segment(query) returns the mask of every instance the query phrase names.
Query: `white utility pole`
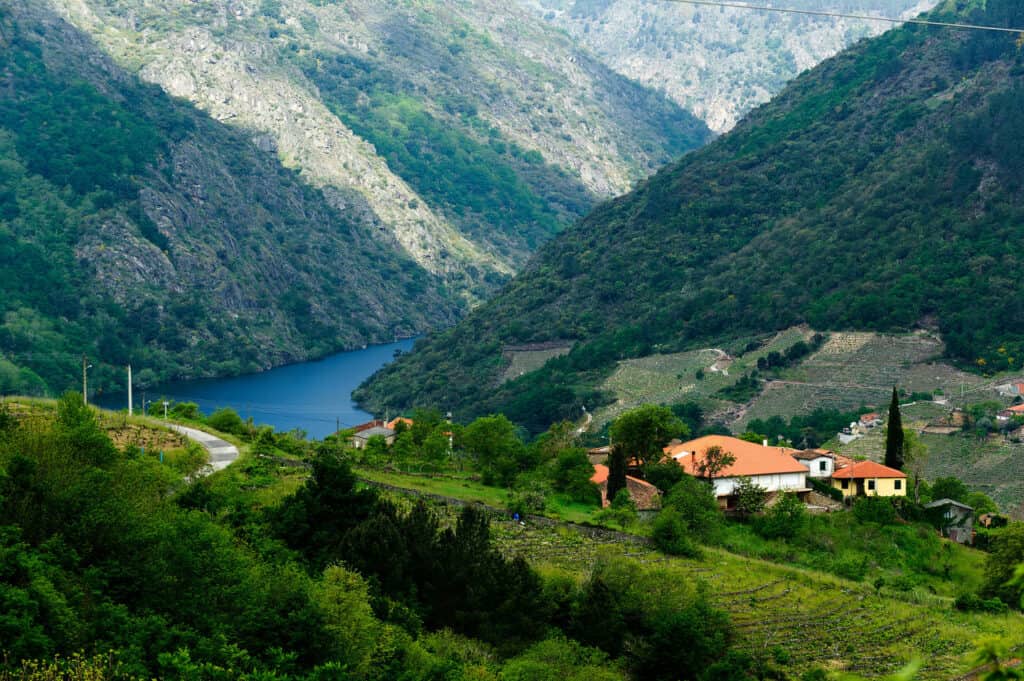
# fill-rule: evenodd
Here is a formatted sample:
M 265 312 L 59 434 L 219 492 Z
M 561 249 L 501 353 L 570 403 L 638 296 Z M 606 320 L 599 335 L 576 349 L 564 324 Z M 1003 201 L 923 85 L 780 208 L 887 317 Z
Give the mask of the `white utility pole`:
M 132 381 L 132 368 L 130 362 L 127 366 L 128 388 L 128 415 L 131 416 L 133 415 L 133 404 Z
M 83 354 L 82 359 L 82 382 L 83 400 L 84 404 L 88 405 L 87 380 L 87 370 L 93 366 L 88 364 L 86 355 Z

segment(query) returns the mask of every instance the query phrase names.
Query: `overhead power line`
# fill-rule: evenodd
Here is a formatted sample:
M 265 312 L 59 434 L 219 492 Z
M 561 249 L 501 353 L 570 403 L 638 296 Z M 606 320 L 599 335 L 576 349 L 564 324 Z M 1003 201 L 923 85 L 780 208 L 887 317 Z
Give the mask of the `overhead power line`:
M 773 12 L 782 13 L 883 22 L 895 24 L 911 24 L 958 29 L 990 31 L 1017 34 L 1024 34 L 1024 29 L 1020 29 L 950 22 L 935 21 L 915 18 L 907 19 L 893 18 L 881 16 L 863 15 L 817 10 L 808 10 L 780 7 L 755 5 L 742 3 L 724 2 L 713 0 L 664 0 L 684 4 L 721 7 L 747 10 Z

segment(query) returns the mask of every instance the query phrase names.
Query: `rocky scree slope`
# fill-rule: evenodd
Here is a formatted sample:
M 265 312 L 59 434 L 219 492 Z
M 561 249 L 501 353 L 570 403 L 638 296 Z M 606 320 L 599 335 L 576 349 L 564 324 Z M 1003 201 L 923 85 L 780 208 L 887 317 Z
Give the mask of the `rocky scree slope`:
M 281 164 L 271 148 L 247 133 L 224 126 L 115 65 L 87 36 L 35 3 L 5 0 L 0 11 L 0 393 L 62 390 L 80 380 L 79 358 L 85 353 L 93 364 L 92 386 L 121 385 L 124 364 L 134 360 L 140 387 L 162 378 L 237 373 L 412 334 L 454 322 L 465 310 L 458 297 L 442 294 L 448 279 L 417 264 L 390 232 L 370 229 L 358 215 L 373 210 L 355 194 L 333 201 Z
M 772 102 L 757 109 L 733 131 L 657 175 L 628 195 L 607 203 L 546 247 L 505 290 L 455 329 L 420 343 L 418 349 L 378 374 L 356 395 L 369 405 L 436 404 L 464 416 L 500 410 L 534 430 L 607 399 L 594 389 L 620 359 L 709 346 L 806 323 L 816 329 L 898 331 L 921 327 L 941 332 L 949 357 L 984 371 L 1010 368 L 1024 361 L 1024 308 L 1015 274 L 1022 264 L 1015 245 L 1024 238 L 1024 54 L 1012 35 L 905 27 L 861 43 L 800 77 Z M 544 368 L 500 385 L 503 346 L 557 340 L 575 344 L 571 353 L 548 361 Z M 947 3 L 934 16 L 1005 26 L 1024 26 L 1024 8 L 1009 0 L 990 0 L 983 11 Z
M 586 212 L 597 200 L 624 192 L 661 165 L 706 142 L 712 135 L 703 123 L 664 97 L 619 75 L 577 47 L 569 37 L 511 4 L 490 0 L 468 3 L 434 0 L 411 3 L 317 0 L 172 0 L 155 4 L 134 0 L 47 0 L 61 15 L 96 39 L 117 61 L 176 96 L 190 100 L 217 119 L 258 133 L 281 159 L 340 206 L 358 200 L 367 206 L 367 223 L 394 236 L 420 266 L 449 280 L 451 292 L 471 303 L 481 300 L 521 265 L 536 246 Z
M 843 18 L 837 19 L 693 5 L 661 0 L 519 0 L 520 4 L 568 34 L 616 72 L 662 92 L 707 123 L 712 130 L 720 133 L 731 129 L 745 113 L 780 91 L 789 80 L 863 38 L 876 35 L 892 27 L 887 23 Z M 896 18 L 912 17 L 935 6 L 935 0 L 789 0 L 784 7 Z

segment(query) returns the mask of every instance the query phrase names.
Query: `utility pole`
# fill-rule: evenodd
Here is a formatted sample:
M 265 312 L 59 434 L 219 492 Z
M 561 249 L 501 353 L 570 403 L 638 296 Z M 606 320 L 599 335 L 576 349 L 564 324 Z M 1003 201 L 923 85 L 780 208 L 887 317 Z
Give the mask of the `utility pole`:
M 130 362 L 127 366 L 128 390 L 128 415 L 131 416 L 133 415 L 133 404 L 132 381 L 132 368 Z
M 87 358 L 85 354 L 82 354 L 82 380 L 83 400 L 84 404 L 88 405 L 87 388 L 87 370 L 89 366 L 87 363 Z

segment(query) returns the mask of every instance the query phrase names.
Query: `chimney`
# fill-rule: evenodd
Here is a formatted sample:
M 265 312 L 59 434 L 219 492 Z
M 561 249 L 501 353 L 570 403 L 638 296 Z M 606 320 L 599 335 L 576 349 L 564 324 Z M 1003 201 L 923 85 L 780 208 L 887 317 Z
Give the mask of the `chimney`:
M 767 448 L 769 445 L 769 443 L 767 439 L 764 439 L 763 442 L 763 447 Z

